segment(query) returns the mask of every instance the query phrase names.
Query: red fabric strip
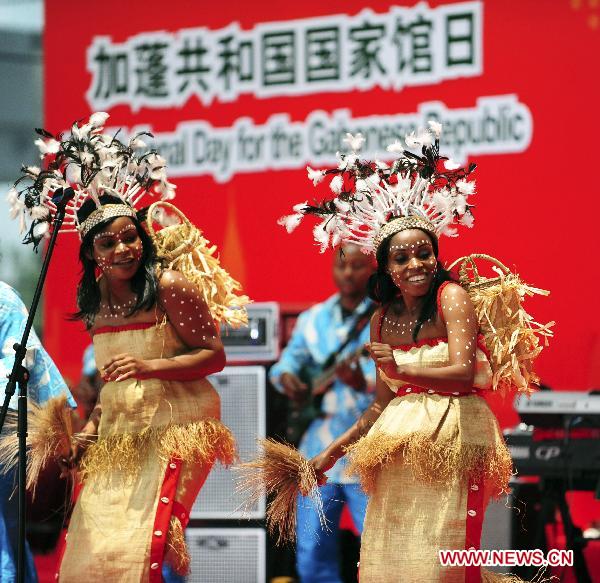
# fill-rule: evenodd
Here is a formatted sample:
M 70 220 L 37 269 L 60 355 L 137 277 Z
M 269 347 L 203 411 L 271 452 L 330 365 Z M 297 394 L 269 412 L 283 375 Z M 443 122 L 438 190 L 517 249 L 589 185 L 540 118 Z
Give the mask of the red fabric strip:
M 104 326 L 99 328 L 94 331 L 92 335 L 96 336 L 94 335 L 109 333 L 115 333 L 124 331 L 139 330 L 151 328 L 157 325 L 156 322 L 139 322 L 141 323 L 136 323 L 119 326 Z
M 453 397 L 462 397 L 475 395 L 482 396 L 484 390 L 473 388 L 468 391 L 442 391 L 413 386 L 402 386 L 396 390 L 396 395 L 400 397 L 410 394 L 419 394 L 424 393 L 432 395 L 437 395 Z
M 480 477 L 476 479 L 470 478 L 467 485 L 468 489 L 466 515 L 465 549 L 479 549 L 480 545 L 483 521 L 485 512 L 484 503 L 484 486 L 483 481 Z M 465 569 L 465 583 L 480 583 L 481 579 L 480 566 L 467 566 Z
M 179 520 L 182 525 L 183 529 L 185 529 L 189 521 L 189 516 L 186 509 L 182 504 L 177 501 L 173 501 L 173 506 L 172 515 L 179 519 Z
M 166 539 L 168 534 L 170 518 L 174 510 L 174 498 L 181 470 L 182 463 L 181 460 L 173 458 L 168 462 L 165 472 L 163 483 L 159 494 L 154 525 L 151 535 L 149 579 L 149 583 L 162 583 L 162 568 L 164 560 Z

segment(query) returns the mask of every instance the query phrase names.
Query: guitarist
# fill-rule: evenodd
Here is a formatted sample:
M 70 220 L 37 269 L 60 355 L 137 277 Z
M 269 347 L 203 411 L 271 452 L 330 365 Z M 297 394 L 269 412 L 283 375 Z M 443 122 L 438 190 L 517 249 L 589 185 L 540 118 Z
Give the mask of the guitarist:
M 269 377 L 274 386 L 291 400 L 290 405 L 300 410 L 303 404 L 318 405 L 318 410 L 302 436 L 299 449 L 309 460 L 355 423 L 371 403 L 375 384 L 375 369 L 373 361 L 367 356 L 360 355 L 360 350 L 369 339 L 369 322 L 374 309 L 373 303 L 367 296 L 367 281 L 375 269 L 372 257 L 363 254 L 356 245 L 348 244 L 335 251 L 333 265 L 333 279 L 340 292 L 300 314 L 290 340 L 279 361 L 270 369 Z M 328 525 L 326 530 L 320 526 L 318 516 L 309 500 L 299 500 L 297 523 L 297 570 L 302 583 L 341 583 L 338 552 L 338 526 L 343 504 L 347 503 L 357 530 L 361 533 L 367 501 L 357 481 L 345 475 L 345 459 L 341 458 L 327 474 L 328 483 L 320 489 Z M 311 398 L 309 383 L 301 379 L 303 370 L 312 370 L 314 378 L 330 365 L 336 371 L 333 383 L 321 398 Z

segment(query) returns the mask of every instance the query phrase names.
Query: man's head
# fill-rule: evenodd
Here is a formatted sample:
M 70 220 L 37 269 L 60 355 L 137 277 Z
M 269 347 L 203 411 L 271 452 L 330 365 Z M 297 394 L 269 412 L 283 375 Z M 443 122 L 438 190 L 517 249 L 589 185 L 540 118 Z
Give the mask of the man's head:
M 342 297 L 357 298 L 366 296 L 367 290 L 367 283 L 375 268 L 375 264 L 373 256 L 364 254 L 357 245 L 351 244 L 344 244 L 335 250 L 333 264 L 333 275 L 334 281 Z

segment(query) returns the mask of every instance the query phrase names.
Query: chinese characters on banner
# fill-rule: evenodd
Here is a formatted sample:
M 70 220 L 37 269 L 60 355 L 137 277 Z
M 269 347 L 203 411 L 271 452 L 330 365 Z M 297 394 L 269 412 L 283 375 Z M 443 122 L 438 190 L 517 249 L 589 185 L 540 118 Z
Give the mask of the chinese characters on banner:
M 410 8 L 391 7 L 387 13 L 377 14 L 367 9 L 354 16 L 341 14 L 324 17 L 257 24 L 252 30 L 241 30 L 235 23 L 222 29 L 190 28 L 173 33 L 157 32 L 136 34 L 122 43 L 113 43 L 109 37 L 96 37 L 88 50 L 87 61 L 92 80 L 87 96 L 92 109 L 107 110 L 116 105 L 127 104 L 135 111 L 141 107 L 166 108 L 182 106 L 193 94 L 207 106 L 215 99 L 224 102 L 235 101 L 242 93 L 266 97 L 366 90 L 376 87 L 398 90 L 405 86 L 429 85 L 448 79 L 477 76 L 482 73 L 482 4 L 476 1 L 430 8 L 423 4 Z

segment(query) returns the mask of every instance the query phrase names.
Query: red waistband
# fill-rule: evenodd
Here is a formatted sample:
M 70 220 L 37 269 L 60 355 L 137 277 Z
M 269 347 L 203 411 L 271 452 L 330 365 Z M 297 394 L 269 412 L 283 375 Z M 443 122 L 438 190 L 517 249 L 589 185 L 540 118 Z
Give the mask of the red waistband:
M 482 396 L 483 390 L 477 388 L 473 388 L 469 391 L 442 391 L 413 386 L 402 386 L 397 389 L 396 395 L 400 397 L 409 394 L 419 394 L 423 393 L 433 395 L 438 395 L 452 397 L 462 397 L 476 395 Z

